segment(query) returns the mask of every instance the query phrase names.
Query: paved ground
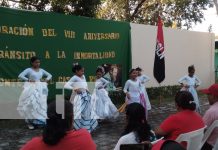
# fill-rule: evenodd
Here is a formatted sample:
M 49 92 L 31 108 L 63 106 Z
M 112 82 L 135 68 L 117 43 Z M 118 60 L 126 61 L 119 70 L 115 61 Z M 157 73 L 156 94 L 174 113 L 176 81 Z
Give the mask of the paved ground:
M 16 150 L 20 148 L 27 141 L 33 137 L 36 136 L 40 135 L 41 131 L 42 130 L 35 130 L 31 131 L 26 128 L 25 123 L 21 120 L 10 120 L 6 121 L 0 121 L 0 150 Z M 104 122 L 100 124 L 98 128 L 92 135 L 94 140 L 98 147 L 98 150 L 112 150 L 117 142 L 120 136 L 120 135 L 124 128 L 125 124 L 125 115 L 121 114 L 118 119 L 110 122 Z M 149 114 L 149 122 L 153 128 L 157 127 L 165 118 L 176 111 L 175 107 L 173 102 L 169 103 L 163 103 L 160 105 L 153 105 L 151 110 Z M 200 99 L 204 99 L 202 102 L 202 109 L 204 113 L 207 108 L 208 110 L 208 104 L 204 97 Z

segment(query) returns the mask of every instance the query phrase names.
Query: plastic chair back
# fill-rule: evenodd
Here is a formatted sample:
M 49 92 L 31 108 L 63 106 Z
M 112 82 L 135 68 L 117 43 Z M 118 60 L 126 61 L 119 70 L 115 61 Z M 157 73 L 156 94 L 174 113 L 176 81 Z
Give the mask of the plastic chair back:
M 187 150 L 200 150 L 201 147 L 201 143 L 204 135 L 204 129 L 207 127 L 202 128 L 191 132 L 190 132 L 179 135 L 179 136 L 176 140 L 176 142 L 180 143 L 183 142 L 187 142 Z

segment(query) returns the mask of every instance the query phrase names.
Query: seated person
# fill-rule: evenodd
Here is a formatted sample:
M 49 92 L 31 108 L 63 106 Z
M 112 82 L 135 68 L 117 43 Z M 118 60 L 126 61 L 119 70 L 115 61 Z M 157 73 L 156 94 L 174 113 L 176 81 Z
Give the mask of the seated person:
M 206 127 L 210 127 L 215 120 L 218 120 L 218 84 L 214 84 L 208 89 L 202 90 L 202 92 L 208 95 L 208 100 L 210 105 L 211 105 L 209 109 L 208 109 L 203 117 L 204 123 L 208 126 Z M 211 134 L 207 141 L 202 148 L 202 150 L 212 150 L 218 138 L 218 128 L 215 128 L 213 132 Z
M 145 116 L 145 110 L 143 106 L 141 104 L 137 103 L 134 103 L 127 105 L 126 114 L 127 124 L 125 128 L 124 132 L 122 136 L 119 140 L 114 149 L 115 150 L 120 150 L 120 145 L 125 144 L 134 144 L 143 143 L 147 141 L 150 142 L 155 140 L 156 139 L 154 134 L 151 131 L 151 129 L 146 120 Z
M 181 91 L 176 94 L 175 101 L 176 107 L 178 111 L 177 113 L 170 116 L 165 120 L 162 123 L 155 131 L 155 134 L 160 136 L 164 136 L 166 140 L 176 140 L 179 135 L 185 133 L 197 130 L 201 128 L 205 127 L 203 120 L 200 115 L 196 112 L 195 113 L 196 107 L 196 105 L 194 101 L 193 97 L 191 93 L 187 91 Z
M 31 140 L 25 145 L 20 149 L 23 150 L 96 150 L 96 146 L 92 139 L 90 134 L 89 133 L 86 129 L 81 129 L 77 130 L 73 129 L 73 107 L 71 103 L 67 101 L 63 101 L 64 105 L 65 105 L 64 110 L 64 114 L 58 114 L 56 112 L 56 103 L 55 101 L 50 104 L 49 105 L 47 111 L 47 115 L 49 119 L 47 119 L 47 123 L 45 129 L 44 129 L 42 137 L 36 137 Z M 63 115 L 64 119 L 62 119 L 62 115 Z

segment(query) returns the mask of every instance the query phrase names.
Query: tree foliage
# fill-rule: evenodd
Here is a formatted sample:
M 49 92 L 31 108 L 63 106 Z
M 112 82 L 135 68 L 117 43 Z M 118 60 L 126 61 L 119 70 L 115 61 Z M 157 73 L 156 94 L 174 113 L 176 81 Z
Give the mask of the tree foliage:
M 13 7 L 30 10 L 43 11 L 50 11 L 67 14 L 71 14 L 75 15 L 91 17 L 95 17 L 97 6 L 100 4 L 101 0 L 1 0 L 0 5 L 2 6 Z
M 176 26 L 179 28 L 185 26 L 189 29 L 195 23 L 202 22 L 204 18 L 203 10 L 209 7 L 207 6 L 212 6 L 212 2 L 216 7 L 218 13 L 218 0 L 0 0 L 0 5 L 8 7 L 15 7 L 23 9 L 33 10 L 40 11 L 52 11 L 60 13 L 91 17 L 96 17 L 102 19 L 109 19 L 121 21 L 126 21 L 136 23 L 140 23 L 152 25 L 155 25 L 157 21 L 158 15 L 160 15 L 164 22 L 165 26 Z M 12 2 L 15 5 L 11 5 Z
M 165 24 L 165 26 L 171 26 L 176 23 L 177 27 L 185 26 L 188 28 L 192 27 L 193 23 L 201 22 L 204 18 L 203 11 L 204 10 L 209 6 L 211 6 L 211 1 L 207 0 L 105 0 L 103 4 L 102 5 L 98 7 L 97 17 L 99 18 L 108 19 L 113 19 L 121 21 L 127 21 L 137 23 L 142 23 L 146 24 L 155 25 L 157 21 L 158 16 L 159 14 L 162 18 Z

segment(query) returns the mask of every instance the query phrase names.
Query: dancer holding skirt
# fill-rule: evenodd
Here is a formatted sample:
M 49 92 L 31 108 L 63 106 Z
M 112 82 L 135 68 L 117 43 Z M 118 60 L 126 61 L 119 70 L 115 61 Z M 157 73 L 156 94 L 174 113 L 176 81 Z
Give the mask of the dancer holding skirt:
M 52 77 L 52 75 L 46 71 L 40 68 L 40 59 L 35 56 L 30 59 L 31 67 L 26 69 L 18 76 L 21 80 L 25 81 L 23 88 L 24 88 L 19 99 L 19 103 L 17 109 L 19 113 L 26 121 L 29 128 L 29 129 L 33 129 L 36 127 L 45 125 L 47 116 L 47 98 L 48 94 L 47 81 L 49 81 Z M 46 77 L 44 81 L 43 82 L 43 77 Z
M 194 99 L 194 101 L 196 104 L 196 112 L 197 110 L 200 114 L 201 113 L 199 101 L 198 95 L 196 89 L 201 83 L 200 79 L 195 75 L 195 69 L 194 65 L 188 67 L 188 75 L 186 75 L 183 77 L 179 79 L 179 83 L 183 86 L 182 87 L 181 91 L 189 91 L 192 95 Z
M 138 71 L 138 77 L 137 77 L 141 84 L 141 91 L 144 93 L 145 97 L 147 110 L 151 110 L 151 104 L 147 93 L 146 86 L 146 82 L 150 81 L 150 78 L 147 76 L 143 74 L 142 75 L 142 70 L 139 66 L 137 69 L 136 67 L 136 71 Z
M 108 91 L 107 93 L 106 88 L 109 83 L 109 81 L 108 81 L 102 77 L 104 74 L 104 68 L 102 67 L 98 67 L 96 71 L 96 77 L 97 79 L 95 83 L 95 88 L 92 97 L 94 103 L 94 107 L 96 115 L 100 118 L 98 119 L 110 119 L 115 118 L 119 115 L 118 111 L 116 107 L 112 102 L 109 96 L 108 95 Z
M 84 75 L 84 69 L 81 65 L 77 64 L 74 64 L 72 70 L 75 75 L 65 84 L 64 88 L 67 89 L 72 90 L 72 94 L 70 100 L 73 105 L 74 113 L 74 125 L 75 129 L 79 129 L 84 128 L 91 132 L 97 127 L 98 123 L 96 119 L 96 116 L 92 107 L 91 98 L 91 96 L 88 90 L 88 85 L 86 81 L 86 79 Z
M 126 95 L 126 101 L 127 105 L 133 103 L 139 103 L 145 108 L 145 112 L 147 112 L 147 108 L 146 103 L 145 96 L 142 90 L 141 91 L 142 87 L 142 84 L 141 86 L 140 80 L 137 79 L 138 73 L 136 70 L 137 69 L 131 69 L 129 73 L 130 79 L 126 81 L 124 88 L 124 90 L 123 90 Z

